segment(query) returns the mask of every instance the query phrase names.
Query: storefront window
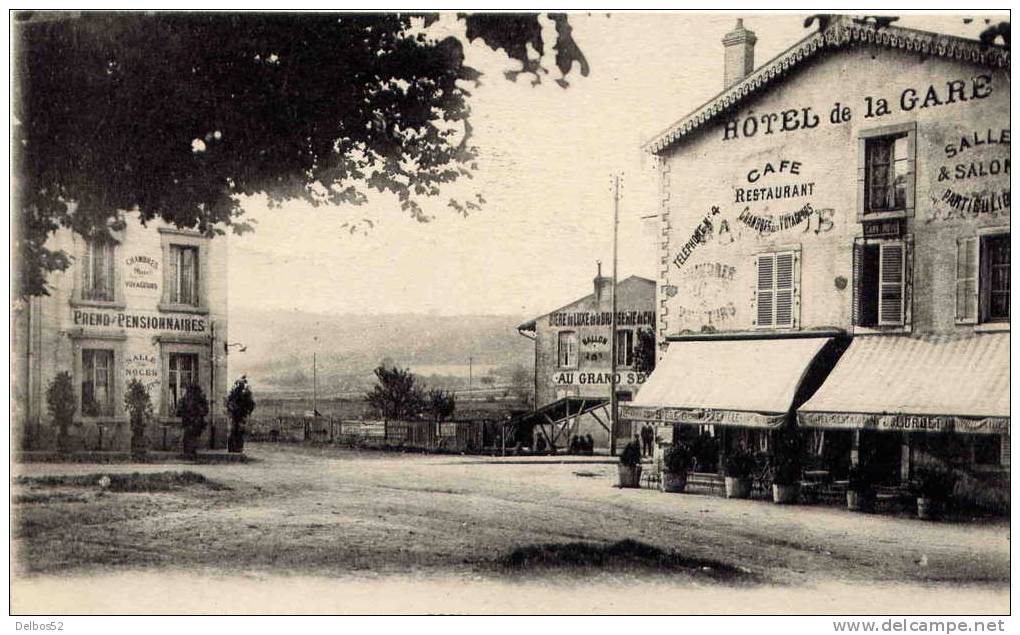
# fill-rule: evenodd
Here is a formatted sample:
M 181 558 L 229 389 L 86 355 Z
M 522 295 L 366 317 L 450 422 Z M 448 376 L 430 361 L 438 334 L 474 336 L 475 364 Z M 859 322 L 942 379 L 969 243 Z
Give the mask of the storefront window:
M 999 465 L 1001 461 L 1002 450 L 1001 437 L 998 435 L 975 435 L 974 444 L 974 463 L 980 465 Z
M 191 353 L 170 353 L 169 358 L 167 385 L 168 401 L 168 414 L 175 415 L 178 401 L 183 395 L 184 391 L 187 386 L 198 382 L 198 355 Z
M 108 416 L 113 414 L 113 401 L 112 384 L 114 351 L 106 349 L 82 349 L 82 356 L 81 411 L 84 416 Z

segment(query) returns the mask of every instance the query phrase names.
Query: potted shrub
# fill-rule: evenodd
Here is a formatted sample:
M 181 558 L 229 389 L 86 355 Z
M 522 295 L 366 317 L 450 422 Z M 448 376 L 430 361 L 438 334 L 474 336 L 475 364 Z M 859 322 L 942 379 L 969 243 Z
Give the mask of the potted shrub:
M 686 486 L 689 472 L 693 466 L 693 454 L 690 448 L 684 444 L 678 444 L 668 448 L 665 453 L 663 459 L 661 485 L 662 491 L 677 493 L 683 492 Z
M 133 457 L 139 458 L 145 455 L 147 451 L 147 443 L 145 437 L 146 420 L 152 415 L 152 406 L 150 396 L 144 385 L 138 379 L 133 379 L 128 382 L 126 392 L 124 397 L 125 407 L 129 415 L 131 430 L 131 453 Z
M 741 449 L 730 453 L 724 459 L 724 475 L 725 493 L 727 498 L 749 498 L 751 491 L 751 475 L 754 468 L 754 457 L 746 451 Z
M 197 455 L 198 441 L 206 425 L 205 419 L 209 411 L 208 402 L 200 386 L 196 384 L 190 384 L 185 387 L 185 392 L 178 402 L 176 412 L 181 419 L 183 429 L 182 434 L 182 453 L 189 458 Z
M 619 487 L 624 488 L 636 488 L 640 486 L 640 479 L 642 471 L 641 460 L 641 448 L 637 442 L 631 441 L 624 448 L 619 458 Z
M 775 456 L 775 468 L 773 476 L 772 490 L 774 502 L 778 504 L 789 504 L 797 502 L 800 492 L 801 465 L 798 457 L 790 454 L 782 453 Z
M 48 410 L 57 428 L 57 447 L 59 452 L 63 453 L 70 452 L 71 444 L 69 428 L 72 424 L 76 406 L 76 402 L 71 374 L 66 371 L 62 371 L 54 376 L 47 389 L 46 395 Z
M 869 512 L 873 510 L 875 499 L 874 481 L 872 472 L 867 466 L 852 466 L 848 475 L 848 485 L 846 494 L 847 508 L 852 511 Z
M 933 467 L 924 468 L 919 470 L 912 484 L 912 488 L 917 500 L 917 514 L 919 519 L 935 519 L 942 513 L 945 504 L 951 497 L 956 482 L 955 475 L 949 470 L 943 467 Z
M 232 425 L 228 439 L 228 452 L 235 453 L 243 452 L 245 429 L 245 424 L 248 418 L 255 408 L 255 403 L 249 383 L 245 376 L 241 376 L 234 384 L 225 400 L 225 406 L 230 416 Z

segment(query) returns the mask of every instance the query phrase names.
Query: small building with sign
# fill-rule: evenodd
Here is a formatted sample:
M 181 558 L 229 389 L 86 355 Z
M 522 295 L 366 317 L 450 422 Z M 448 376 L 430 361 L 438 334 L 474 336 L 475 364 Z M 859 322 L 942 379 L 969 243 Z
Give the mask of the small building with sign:
M 209 425 L 199 447 L 224 447 L 227 430 L 223 403 L 227 388 L 227 238 L 215 238 L 155 221 L 143 226 L 134 216 L 127 215 L 125 228 L 114 233 L 114 241 L 92 241 L 61 227 L 46 245 L 71 255 L 72 267 L 48 276 L 49 295 L 32 298 L 13 311 L 14 345 L 13 446 L 45 451 L 56 448 L 56 429 L 47 410 L 47 390 L 56 374 L 70 372 L 76 397 L 71 446 L 73 450 L 106 451 L 130 450 L 131 432 L 123 397 L 129 380 L 142 381 L 149 393 L 154 411 L 147 432 L 149 450 L 178 450 L 181 430 L 174 408 L 186 385 L 197 382 L 210 402 Z
M 721 92 L 650 140 L 646 149 L 656 157 L 661 179 L 660 258 L 655 315 L 660 362 L 625 418 L 709 427 L 728 449 L 738 446 L 767 452 L 777 430 L 802 428 L 810 455 L 844 476 L 849 463 L 868 462 L 890 483 L 906 483 L 925 462 L 965 464 L 975 478 L 1009 482 L 1010 51 L 1002 46 L 895 26 L 873 18 L 831 16 L 783 53 L 759 67 L 754 66 L 755 35 L 740 22 L 723 40 L 725 71 Z
M 558 448 L 567 447 L 573 435 L 591 435 L 596 447 L 609 447 L 609 405 L 612 380 L 612 345 L 617 349 L 616 391 L 620 403 L 631 401 L 640 389 L 647 375 L 640 367 L 641 341 L 651 342 L 655 327 L 655 281 L 631 275 L 616 285 L 617 303 L 616 336 L 612 332 L 612 313 L 613 291 L 612 278 L 601 276 L 601 265 L 595 278 L 593 293 L 520 325 L 517 331 L 535 341 L 535 398 L 536 414 L 529 419 L 538 425 L 538 434 L 548 436 L 543 441 Z M 632 438 L 629 425 L 618 427 L 617 438 Z

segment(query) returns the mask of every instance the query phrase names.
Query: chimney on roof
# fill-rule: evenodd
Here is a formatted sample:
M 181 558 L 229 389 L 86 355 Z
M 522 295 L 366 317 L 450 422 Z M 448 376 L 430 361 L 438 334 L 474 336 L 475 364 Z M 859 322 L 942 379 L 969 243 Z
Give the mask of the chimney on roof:
M 738 18 L 734 30 L 726 34 L 722 41 L 724 48 L 724 89 L 727 89 L 746 78 L 754 69 L 754 47 L 757 40 L 756 35 L 751 31 L 744 28 L 742 19 Z
M 601 302 L 603 296 L 611 286 L 612 282 L 611 277 L 602 277 L 601 261 L 597 261 L 597 274 L 594 280 L 594 290 L 596 298 L 596 303 Z

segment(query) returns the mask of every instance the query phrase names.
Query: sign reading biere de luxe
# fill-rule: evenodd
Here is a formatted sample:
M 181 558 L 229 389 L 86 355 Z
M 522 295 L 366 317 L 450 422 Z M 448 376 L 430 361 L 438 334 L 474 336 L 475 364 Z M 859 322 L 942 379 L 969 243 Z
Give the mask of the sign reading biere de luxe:
M 153 312 L 124 310 L 72 309 L 72 324 L 77 327 L 106 328 L 152 331 L 168 331 L 184 333 L 203 334 L 208 333 L 208 319 L 204 316 L 180 315 L 170 315 Z

